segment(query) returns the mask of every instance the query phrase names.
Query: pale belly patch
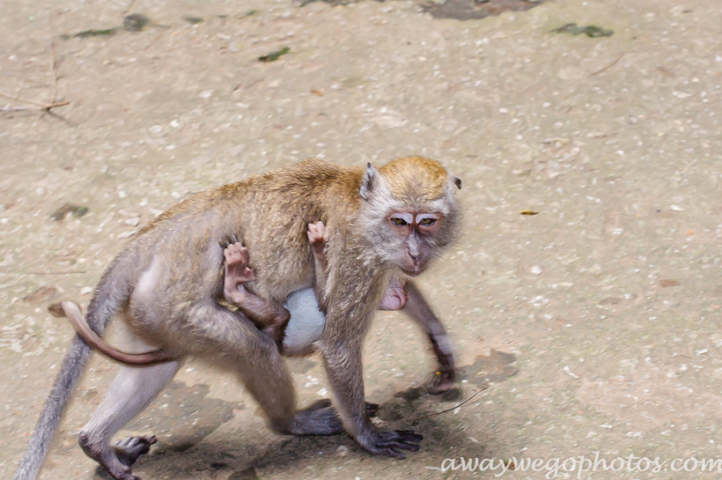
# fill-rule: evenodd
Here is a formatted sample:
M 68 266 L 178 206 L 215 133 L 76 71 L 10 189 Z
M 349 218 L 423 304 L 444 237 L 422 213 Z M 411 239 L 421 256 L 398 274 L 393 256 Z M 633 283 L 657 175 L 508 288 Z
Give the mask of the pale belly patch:
M 289 311 L 291 316 L 285 331 L 285 337 L 283 343 L 284 352 L 291 355 L 304 353 L 308 350 L 312 343 L 318 340 L 323 333 L 326 320 L 325 316 L 319 309 L 317 300 L 314 292 L 312 288 L 307 288 L 291 293 L 287 298 L 285 306 Z

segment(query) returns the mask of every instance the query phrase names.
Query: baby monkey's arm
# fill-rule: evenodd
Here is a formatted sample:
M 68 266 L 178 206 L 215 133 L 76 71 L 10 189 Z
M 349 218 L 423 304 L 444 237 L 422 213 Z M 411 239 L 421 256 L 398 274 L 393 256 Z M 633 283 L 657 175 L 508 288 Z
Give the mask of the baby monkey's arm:
M 307 234 L 312 247 L 314 258 L 316 277 L 316 295 L 323 312 L 325 308 L 323 298 L 325 290 L 327 265 L 327 258 L 325 252 L 326 243 L 328 242 L 329 236 L 323 223 L 319 221 L 315 223 L 309 224 L 309 228 Z M 400 310 L 404 308 L 408 298 L 404 286 L 406 283 L 393 277 L 378 307 L 381 310 Z

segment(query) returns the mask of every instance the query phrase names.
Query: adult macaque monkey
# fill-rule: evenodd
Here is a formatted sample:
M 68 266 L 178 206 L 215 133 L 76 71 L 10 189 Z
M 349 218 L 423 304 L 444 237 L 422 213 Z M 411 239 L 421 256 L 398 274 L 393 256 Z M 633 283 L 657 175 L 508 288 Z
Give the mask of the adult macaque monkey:
M 84 452 L 101 464 L 115 480 L 136 480 L 129 467 L 156 440 L 152 437 L 134 437 L 111 447 L 111 437 L 152 400 L 175 374 L 183 357 L 201 356 L 232 368 L 266 414 L 269 426 L 280 433 L 299 435 L 330 435 L 346 430 L 367 452 L 400 457 L 403 450 L 417 451 L 421 437 L 409 431 L 380 431 L 367 419 L 360 352 L 374 312 L 392 276 L 422 274 L 431 259 L 454 239 L 460 219 L 454 189 L 461 184 L 437 162 L 419 157 L 398 159 L 377 170 L 369 164 L 366 169 L 347 168 L 312 160 L 195 195 L 164 213 L 135 236 L 105 272 L 88 307 L 87 324 L 100 335 L 114 313 L 122 313 L 139 345 L 160 350 L 177 359 L 145 367 L 123 367 L 88 424 L 80 431 L 79 440 Z M 233 312 L 219 304 L 223 288 L 220 266 L 224 244 L 237 237 L 252 252 L 255 282 L 244 287 L 271 304 L 281 305 L 291 293 L 311 286 L 315 275 L 310 243 L 305 238 L 308 223 L 321 219 L 329 233 L 324 291 L 317 293 L 320 303 L 326 306 L 326 325 L 316 344 L 323 357 L 336 408 L 323 400 L 298 411 L 291 377 L 277 347 L 241 310 Z M 88 359 L 91 348 L 77 335 L 66 356 L 14 480 L 35 479 L 68 399 Z M 411 281 L 405 285 L 409 296 L 406 308 L 416 304 L 419 312 L 430 311 Z
M 223 298 L 226 303 L 239 309 L 277 343 L 282 354 L 296 356 L 311 353 L 315 348 L 314 342 L 320 338 L 325 324 L 325 305 L 319 305 L 313 287 L 292 293 L 286 300 L 285 308 L 275 306 L 246 290 L 243 284 L 255 280 L 255 274 L 249 266 L 248 250 L 238 241 L 224 248 L 225 268 L 223 284 Z M 108 344 L 89 327 L 78 305 L 67 301 L 51 305 L 48 310 L 55 316 L 62 317 L 67 316 L 79 334 L 89 345 L 115 361 L 129 365 L 149 365 L 176 359 L 170 353 L 159 350 L 138 354 L 123 352 Z M 426 321 L 421 322 L 429 337 L 439 362 L 439 369 L 429 390 L 433 394 L 439 394 L 449 390 L 453 384 L 454 373 L 453 355 L 449 347 L 444 328 L 440 321 L 426 305 L 415 302 L 411 306 L 413 318 Z M 321 221 L 309 225 L 308 235 L 314 257 L 316 278 L 315 289 L 322 293 L 325 289 L 327 264 L 325 247 L 329 237 Z M 408 300 L 404 279 L 392 278 L 378 306 L 380 310 L 400 310 L 404 308 Z M 287 308 L 293 309 L 293 316 Z

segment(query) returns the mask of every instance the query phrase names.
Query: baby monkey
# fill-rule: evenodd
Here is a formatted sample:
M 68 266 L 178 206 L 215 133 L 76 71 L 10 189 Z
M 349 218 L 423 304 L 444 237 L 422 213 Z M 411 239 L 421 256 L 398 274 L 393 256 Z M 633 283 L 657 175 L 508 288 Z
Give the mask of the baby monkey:
M 249 254 L 247 249 L 238 241 L 227 246 L 223 252 L 225 260 L 224 287 L 223 292 L 225 302 L 238 308 L 253 321 L 260 329 L 274 340 L 282 353 L 287 353 L 284 348 L 285 332 L 291 318 L 291 313 L 285 308 L 277 306 L 267 302 L 247 290 L 243 287 L 243 283 L 255 281 L 254 271 L 249 266 Z M 314 258 L 316 277 L 316 291 L 321 292 L 325 290 L 326 272 L 328 267 L 325 249 L 329 238 L 323 222 L 319 221 L 308 225 L 307 235 L 312 248 Z M 379 310 L 393 311 L 404 309 L 408 298 L 405 288 L 405 282 L 396 278 L 392 278 L 378 306 Z M 320 311 L 325 312 L 325 306 L 319 302 Z M 305 294 L 312 294 L 310 287 Z

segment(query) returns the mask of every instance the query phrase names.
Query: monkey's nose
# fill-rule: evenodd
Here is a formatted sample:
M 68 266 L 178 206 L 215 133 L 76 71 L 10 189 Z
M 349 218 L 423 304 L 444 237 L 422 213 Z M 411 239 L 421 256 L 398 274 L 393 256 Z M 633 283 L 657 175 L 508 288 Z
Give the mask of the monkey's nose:
M 421 254 L 419 253 L 413 254 L 415 253 L 408 252 L 409 257 L 411 258 L 414 263 L 418 263 L 419 260 L 421 256 Z

